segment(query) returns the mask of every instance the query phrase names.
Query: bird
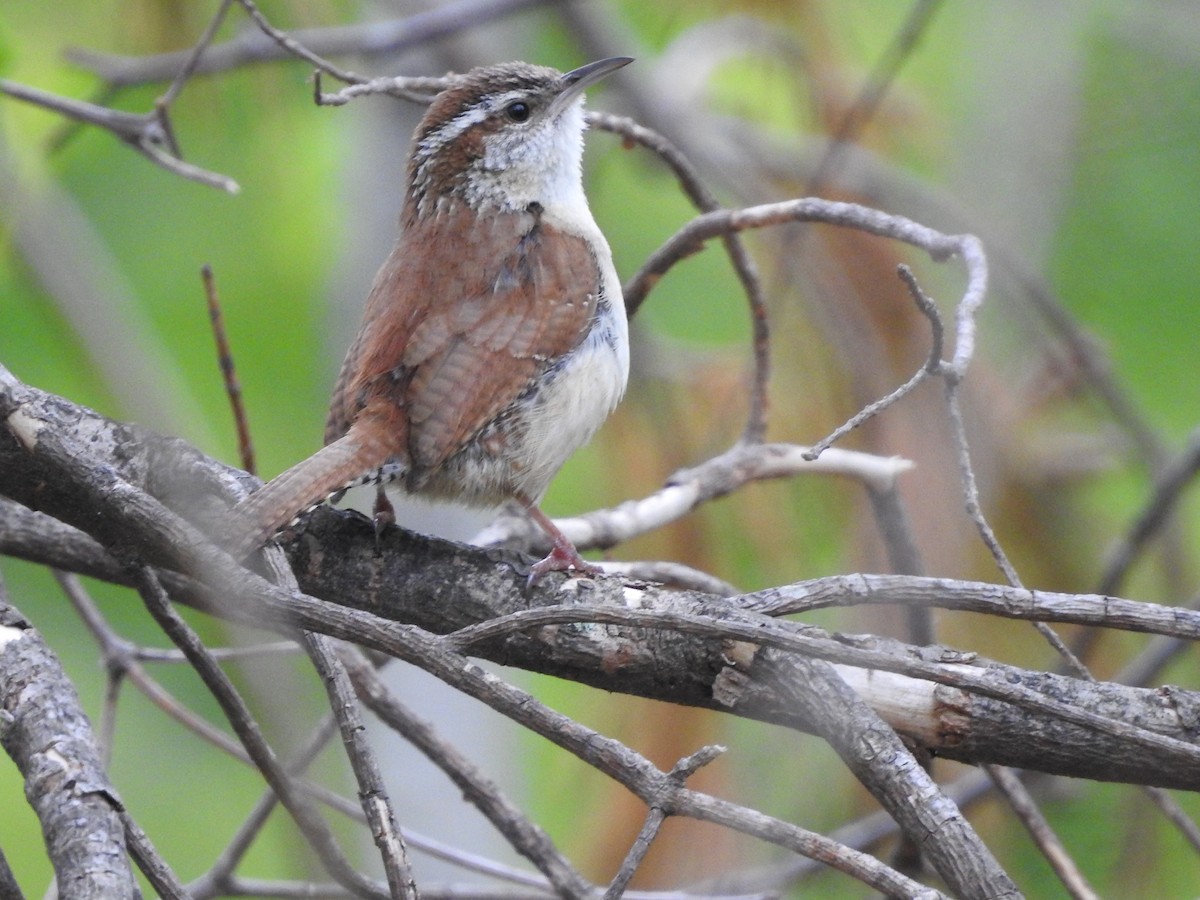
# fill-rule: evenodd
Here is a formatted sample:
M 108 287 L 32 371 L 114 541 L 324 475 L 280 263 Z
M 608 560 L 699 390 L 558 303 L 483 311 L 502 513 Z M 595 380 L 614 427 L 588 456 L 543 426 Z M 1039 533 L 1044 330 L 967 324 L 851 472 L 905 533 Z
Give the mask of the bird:
M 399 236 L 370 289 L 361 324 L 341 367 L 331 399 L 322 449 L 282 473 L 234 507 L 228 542 L 240 560 L 310 509 L 356 484 L 377 484 L 377 524 L 390 511 L 382 485 L 397 482 L 407 493 L 492 508 L 514 499 L 550 538 L 551 552 L 529 568 L 528 585 L 554 570 L 598 574 L 539 506 L 550 482 L 573 452 L 588 442 L 624 396 L 629 372 L 629 337 L 623 297 L 608 243 L 594 220 L 582 186 L 583 90 L 633 60 L 612 56 L 567 72 L 517 61 L 480 67 L 458 76 L 435 97 L 413 134 Z

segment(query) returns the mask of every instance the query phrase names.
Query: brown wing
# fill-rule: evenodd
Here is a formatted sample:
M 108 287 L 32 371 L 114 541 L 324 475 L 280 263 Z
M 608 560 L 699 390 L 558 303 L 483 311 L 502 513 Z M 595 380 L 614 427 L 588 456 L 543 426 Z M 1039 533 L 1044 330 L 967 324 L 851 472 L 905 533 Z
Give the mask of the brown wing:
M 414 472 L 435 468 L 516 400 L 543 368 L 580 342 L 595 311 L 598 270 L 586 240 L 547 227 L 536 211 L 487 216 L 481 220 L 459 205 L 408 229 L 374 284 L 361 334 L 347 358 L 332 402 L 327 440 L 338 437 L 368 407 L 390 406 L 390 419 L 400 407 L 406 427 L 399 429 L 397 453 L 403 453 Z

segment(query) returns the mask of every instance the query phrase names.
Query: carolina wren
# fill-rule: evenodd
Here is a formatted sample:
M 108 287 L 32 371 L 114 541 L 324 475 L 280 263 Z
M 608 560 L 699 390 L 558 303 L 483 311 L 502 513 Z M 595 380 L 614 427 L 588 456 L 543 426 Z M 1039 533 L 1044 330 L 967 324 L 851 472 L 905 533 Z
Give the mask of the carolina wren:
M 473 69 L 436 97 L 415 132 L 399 240 L 374 280 L 359 331 L 344 361 L 332 396 L 323 449 L 278 476 L 234 509 L 233 550 L 244 556 L 303 512 L 352 485 L 369 483 L 382 484 L 397 480 L 405 490 L 478 506 L 494 506 L 510 498 L 519 501 L 552 540 L 552 553 L 532 567 L 530 581 L 557 570 L 597 571 L 537 506 L 551 480 L 572 453 L 590 439 L 621 398 L 627 383 L 629 352 L 624 301 L 607 242 L 594 221 L 582 187 L 583 89 L 632 60 L 615 56 L 566 72 L 516 62 Z

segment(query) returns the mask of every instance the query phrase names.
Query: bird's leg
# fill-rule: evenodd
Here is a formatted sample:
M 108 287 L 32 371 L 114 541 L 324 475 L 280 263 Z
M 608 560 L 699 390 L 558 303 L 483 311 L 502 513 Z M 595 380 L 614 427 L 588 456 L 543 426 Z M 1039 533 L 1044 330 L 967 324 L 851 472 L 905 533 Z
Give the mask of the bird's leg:
M 389 525 L 394 525 L 396 520 L 394 508 L 387 496 L 383 482 L 379 482 L 376 486 L 376 495 L 373 510 L 373 519 L 377 550 L 380 544 L 383 530 Z
M 543 559 L 531 566 L 526 587 L 531 588 L 548 572 L 574 570 L 582 574 L 594 575 L 604 573 L 600 567 L 583 559 L 572 542 L 535 503 L 527 498 L 517 497 L 535 523 L 551 538 L 552 546 L 550 553 Z

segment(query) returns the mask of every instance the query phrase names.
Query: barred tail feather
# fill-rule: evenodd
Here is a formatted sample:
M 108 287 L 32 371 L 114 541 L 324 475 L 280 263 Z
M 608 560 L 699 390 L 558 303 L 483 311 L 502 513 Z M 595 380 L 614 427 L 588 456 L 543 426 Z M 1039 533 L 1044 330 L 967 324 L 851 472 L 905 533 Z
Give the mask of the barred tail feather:
M 259 547 L 305 511 L 319 504 L 332 495 L 358 482 L 364 475 L 380 468 L 386 460 L 378 441 L 362 440 L 356 428 L 279 475 L 236 506 L 232 512 L 230 552 L 239 560 Z

